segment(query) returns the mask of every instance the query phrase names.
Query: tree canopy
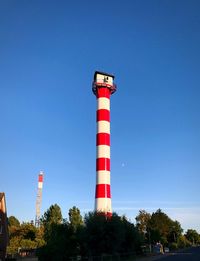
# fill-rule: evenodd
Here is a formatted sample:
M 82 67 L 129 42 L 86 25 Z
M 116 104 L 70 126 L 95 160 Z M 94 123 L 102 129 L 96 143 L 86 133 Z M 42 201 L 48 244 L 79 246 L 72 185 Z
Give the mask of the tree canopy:
M 197 232 L 196 230 L 192 229 L 188 229 L 185 234 L 185 236 L 187 239 L 188 240 L 193 244 L 199 244 L 200 242 L 200 236 Z
M 18 219 L 14 216 L 10 216 L 8 219 L 8 224 L 11 228 L 11 226 L 18 227 L 20 226 L 20 223 Z
M 139 210 L 139 214 L 137 215 L 135 219 L 136 219 L 136 225 L 140 232 L 142 233 L 146 233 L 147 231 L 149 222 L 151 218 L 151 214 L 149 213 L 144 210 Z
M 80 213 L 80 211 L 77 207 L 73 206 L 73 208 L 70 208 L 69 211 L 68 216 L 69 214 L 69 220 L 70 224 L 74 230 L 75 230 L 82 225 L 83 225 L 83 219 Z
M 7 251 L 8 254 L 14 254 L 18 252 L 18 249 L 22 249 L 26 248 L 31 249 L 35 249 L 42 246 L 45 242 L 43 238 L 43 233 L 41 229 L 40 228 L 36 228 L 33 224 L 28 222 L 23 222 L 21 225 L 18 220 L 18 219 L 13 216 L 12 216 L 8 218 L 9 237 L 10 239 L 9 245 Z
M 140 253 L 145 245 L 150 247 L 159 242 L 171 249 L 182 248 L 200 243 L 200 236 L 196 230 L 188 229 L 184 235 L 180 224 L 177 220 L 173 220 L 165 213 L 160 208 L 151 214 L 141 209 L 136 217 L 136 226 L 124 216 L 120 216 L 114 213 L 108 218 L 101 213 L 89 212 L 82 218 L 80 210 L 74 206 L 68 210 L 68 219 L 63 219 L 60 207 L 56 203 L 48 208 L 42 217 L 41 221 L 41 225 L 38 229 L 31 222 L 21 223 L 13 216 L 8 218 L 10 238 L 10 244 L 8 248 L 8 253 L 12 254 L 17 252 L 19 248 L 38 249 L 39 260 L 47 260 L 51 261 L 68 260 L 78 256 L 89 258 L 90 256 L 113 255 L 123 255 L 129 253 Z
M 48 242 L 51 238 L 55 236 L 54 232 L 54 228 L 58 226 L 55 226 L 61 224 L 63 220 L 61 211 L 60 207 L 56 204 L 52 205 L 51 205 L 44 214 L 41 219 L 41 222 L 44 229 L 44 239 Z
M 62 220 L 62 215 L 60 207 L 56 204 L 52 205 L 49 208 L 44 214 L 41 220 L 43 224 L 43 225 L 50 224 L 59 224 L 61 223 L 63 219 Z

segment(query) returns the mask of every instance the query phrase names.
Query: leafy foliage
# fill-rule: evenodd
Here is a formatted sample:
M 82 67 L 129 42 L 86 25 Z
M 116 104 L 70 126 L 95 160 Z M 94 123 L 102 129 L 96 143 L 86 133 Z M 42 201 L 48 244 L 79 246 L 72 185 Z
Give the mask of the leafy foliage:
M 19 227 L 20 226 L 20 222 L 19 221 L 16 217 L 12 216 L 11 215 L 8 219 L 8 223 L 9 227 Z
M 48 224 L 48 225 L 51 224 L 60 224 L 62 221 L 62 215 L 60 207 L 56 204 L 52 205 L 51 205 L 49 209 L 45 212 L 41 220 L 44 226 Z
M 109 254 L 124 253 L 136 251 L 140 251 L 141 242 L 141 238 L 137 228 L 124 217 L 120 218 L 117 214 L 113 213 L 112 217 L 108 218 L 104 215 L 100 213 L 92 212 L 86 214 L 83 222 L 79 209 L 74 207 L 69 210 L 69 222 L 64 222 L 61 224 L 55 224 L 51 225 L 52 232 L 51 237 L 45 236 L 47 244 L 40 249 L 39 254 L 40 260 L 62 260 L 66 260 L 71 257 L 80 255 L 83 256 L 96 256 L 104 254 Z M 46 229 L 44 233 L 49 233 Z
M 197 232 L 196 230 L 192 229 L 188 229 L 186 232 L 185 236 L 187 240 L 191 242 L 194 246 L 194 244 L 199 244 L 200 242 L 200 236 Z
M 149 231 L 150 241 L 153 243 L 160 242 L 164 245 L 168 245 L 172 243 L 177 243 L 177 240 L 183 231 L 179 222 L 178 221 L 174 221 L 167 216 L 160 208 L 156 212 L 152 213 L 150 220 L 148 221 L 147 228 Z
M 83 220 L 81 215 L 80 214 L 80 210 L 76 207 L 74 206 L 73 208 L 69 209 L 69 214 L 68 212 L 70 224 L 73 229 L 76 230 L 81 226 L 83 225 Z
M 79 256 L 85 257 L 107 255 L 111 255 L 133 253 L 141 253 L 141 246 L 145 243 L 149 245 L 159 242 L 171 249 L 181 248 L 200 243 L 200 236 L 195 230 L 189 229 L 185 235 L 181 235 L 183 231 L 179 222 L 170 218 L 160 209 L 151 214 L 141 209 L 136 217 L 136 226 L 132 223 L 124 216 L 120 217 L 115 212 L 111 217 L 107 218 L 103 213 L 89 212 L 83 219 L 78 208 L 74 206 L 68 211 L 69 219 L 63 219 L 60 207 L 55 203 L 45 212 L 41 220 L 42 227 L 37 228 L 31 223 L 20 223 L 15 217 L 11 216 L 9 220 L 10 244 L 8 248 L 8 253 L 13 254 L 17 252 L 19 248 L 38 249 L 39 260 L 45 260 L 54 261 L 67 260 Z
M 22 249 L 26 248 L 30 249 L 34 249 L 41 246 L 45 244 L 45 242 L 43 238 L 43 232 L 40 228 L 36 228 L 32 223 L 25 223 L 20 224 L 18 220 L 13 216 L 12 216 L 8 218 L 9 230 L 9 234 L 10 240 L 9 245 L 7 249 L 7 253 L 10 254 L 16 254 L 18 251 L 18 249 Z
M 101 214 L 94 212 L 89 212 L 85 217 L 85 226 L 86 238 L 88 253 L 92 255 L 111 254 L 129 252 L 133 251 L 138 250 L 138 245 L 141 245 L 141 238 L 138 231 L 133 224 L 132 224 L 124 218 L 119 217 L 116 213 L 113 213 L 112 217 L 108 218 Z
M 177 242 L 178 246 L 178 248 L 181 248 L 179 249 L 191 246 L 191 243 L 184 235 L 180 235 L 178 238 Z
M 148 224 L 151 218 L 151 214 L 147 212 L 144 210 L 139 210 L 139 214 L 137 215 L 135 219 L 136 219 L 136 225 L 140 232 L 144 234 L 147 232 L 148 228 Z
M 57 225 L 62 223 L 62 215 L 60 207 L 56 204 L 52 205 L 51 205 L 49 209 L 46 211 L 41 219 L 41 222 L 43 226 L 44 230 L 44 240 L 48 242 L 53 236 L 54 238 L 54 229 L 56 226 Z

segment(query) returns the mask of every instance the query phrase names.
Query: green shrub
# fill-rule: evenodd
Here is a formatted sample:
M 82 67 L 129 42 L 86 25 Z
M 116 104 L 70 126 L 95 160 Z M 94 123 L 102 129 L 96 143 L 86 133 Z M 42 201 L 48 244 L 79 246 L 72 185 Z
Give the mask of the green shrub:
M 191 246 L 191 242 L 183 235 L 179 236 L 177 243 L 178 244 L 178 248 L 182 248 L 189 247 Z
M 174 250 L 178 249 L 178 244 L 174 242 L 169 245 L 170 250 Z

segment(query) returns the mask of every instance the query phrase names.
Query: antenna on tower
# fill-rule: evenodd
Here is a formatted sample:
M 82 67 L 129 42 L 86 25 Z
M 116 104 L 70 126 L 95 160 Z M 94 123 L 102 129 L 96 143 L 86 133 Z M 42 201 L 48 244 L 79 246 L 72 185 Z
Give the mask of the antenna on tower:
M 38 176 L 38 186 L 37 191 L 36 206 L 36 210 L 35 225 L 36 227 L 40 227 L 40 213 L 42 200 L 42 196 L 43 180 L 44 172 L 42 171 L 41 170 Z

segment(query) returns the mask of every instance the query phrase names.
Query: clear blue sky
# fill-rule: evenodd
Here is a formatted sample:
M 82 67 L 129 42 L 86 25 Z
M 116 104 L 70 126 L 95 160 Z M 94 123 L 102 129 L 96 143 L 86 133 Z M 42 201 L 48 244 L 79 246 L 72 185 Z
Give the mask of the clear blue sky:
M 52 204 L 56 203 L 60 205 L 64 217 L 67 217 L 68 209 L 74 205 L 80 208 L 83 214 L 94 207 L 96 145 L 95 147 L 96 125 L 96 100 L 91 90 L 91 85 L 94 71 L 99 70 L 115 74 L 118 90 L 111 98 L 111 182 L 113 210 L 133 220 L 141 208 L 151 212 L 160 208 L 172 218 L 180 221 L 183 228 L 194 228 L 200 232 L 200 100 L 200 2 L 196 0 L 162 0 L 86 1 L 2 0 L 0 4 L 0 118 L 1 122 L 0 135 L 0 190 L 6 193 L 8 215 L 14 215 L 22 221 L 34 220 L 38 173 L 41 169 L 45 172 L 42 207 L 42 213 Z

